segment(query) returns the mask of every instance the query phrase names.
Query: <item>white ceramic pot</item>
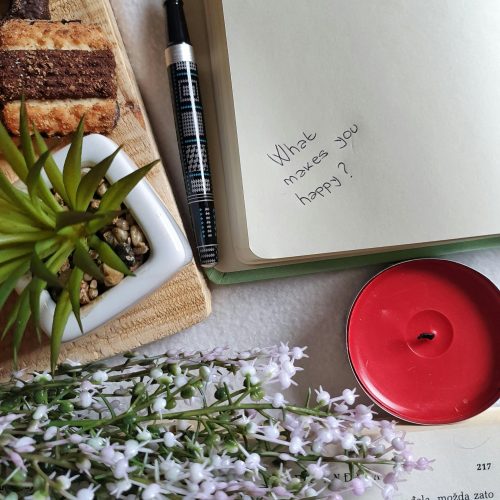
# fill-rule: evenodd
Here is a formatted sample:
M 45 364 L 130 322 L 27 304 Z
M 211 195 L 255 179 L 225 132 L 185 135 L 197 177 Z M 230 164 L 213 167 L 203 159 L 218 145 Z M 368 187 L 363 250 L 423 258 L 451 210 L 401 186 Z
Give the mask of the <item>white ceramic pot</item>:
M 141 228 L 149 243 L 150 254 L 146 262 L 137 269 L 134 277 L 126 277 L 116 286 L 108 290 L 96 299 L 81 309 L 81 317 L 84 333 L 89 333 L 116 317 L 160 287 L 164 283 L 171 278 L 192 259 L 192 253 L 186 238 L 167 210 L 163 203 L 146 180 L 141 180 L 125 199 L 125 204 Z M 83 138 L 82 164 L 96 164 L 116 150 L 117 144 L 104 136 L 93 134 Z M 122 150 L 115 158 L 105 178 L 112 184 L 138 168 Z M 56 305 L 47 291 L 43 291 L 41 297 L 40 326 L 43 331 L 50 336 L 55 308 Z M 82 335 L 74 315 L 71 314 L 64 331 L 63 342 L 74 340 Z M 54 158 L 61 171 L 70 146 L 54 153 Z M 17 286 L 18 292 L 26 285 L 25 281 Z

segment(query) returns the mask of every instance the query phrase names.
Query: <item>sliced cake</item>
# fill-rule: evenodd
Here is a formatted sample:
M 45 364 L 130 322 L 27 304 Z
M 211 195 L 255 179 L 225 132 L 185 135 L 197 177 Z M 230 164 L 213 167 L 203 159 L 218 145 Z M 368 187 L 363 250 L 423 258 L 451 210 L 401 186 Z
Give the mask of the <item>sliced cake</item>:
M 97 25 L 83 24 L 77 21 L 65 22 L 38 20 L 9 19 L 0 26 L 0 101 L 2 108 L 2 118 L 11 133 L 19 134 L 19 110 L 21 96 L 25 96 L 29 117 L 40 132 L 48 136 L 65 135 L 74 131 L 81 117 L 85 114 L 86 132 L 106 133 L 113 129 L 118 117 L 116 71 L 116 65 L 110 42 Z

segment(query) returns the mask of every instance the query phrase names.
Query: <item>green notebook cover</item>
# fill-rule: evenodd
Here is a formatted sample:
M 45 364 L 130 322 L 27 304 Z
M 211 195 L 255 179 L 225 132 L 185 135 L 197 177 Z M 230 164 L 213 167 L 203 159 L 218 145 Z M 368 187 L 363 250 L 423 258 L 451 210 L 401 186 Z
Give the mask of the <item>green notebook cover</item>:
M 289 264 L 250 270 L 240 271 L 227 273 L 221 272 L 213 268 L 205 270 L 207 278 L 213 283 L 219 285 L 227 285 L 279 278 L 283 278 L 323 272 L 334 271 L 364 266 L 392 263 L 419 258 L 429 258 L 444 257 L 455 253 L 492 248 L 500 246 L 500 236 L 462 242 L 458 242 L 411 249 L 347 257 L 302 263 Z

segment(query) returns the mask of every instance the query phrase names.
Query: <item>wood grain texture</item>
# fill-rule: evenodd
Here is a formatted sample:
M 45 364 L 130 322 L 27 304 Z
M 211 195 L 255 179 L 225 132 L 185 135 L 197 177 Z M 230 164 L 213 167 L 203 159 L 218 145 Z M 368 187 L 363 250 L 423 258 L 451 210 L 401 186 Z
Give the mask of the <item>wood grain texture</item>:
M 61 351 L 61 359 L 71 359 L 83 362 L 104 358 L 133 349 L 184 329 L 206 318 L 211 313 L 210 294 L 202 276 L 193 261 L 173 279 L 152 295 L 120 317 L 93 333 L 71 343 L 64 344 Z M 80 19 L 85 22 L 99 23 L 113 42 L 117 66 L 118 88 L 118 98 L 121 116 L 116 128 L 110 136 L 115 142 L 125 145 L 125 150 L 138 165 L 142 166 L 159 157 L 159 155 L 134 76 L 110 5 L 108 0 L 53 0 L 51 4 L 52 18 L 56 20 L 65 19 Z M 49 368 L 49 339 L 43 335 L 42 344 L 38 343 L 34 331 L 30 329 L 26 334 L 20 357 L 20 368 L 31 370 L 43 370 Z M 150 172 L 148 179 L 181 227 L 182 225 L 173 194 L 161 163 Z M 11 346 L 9 336 L 3 342 L 0 358 L 0 377 L 5 377 L 11 370 Z M 1 328 L 12 300 L 1 313 L 0 326 Z M 5 169 L 5 165 L 0 159 L 0 168 Z

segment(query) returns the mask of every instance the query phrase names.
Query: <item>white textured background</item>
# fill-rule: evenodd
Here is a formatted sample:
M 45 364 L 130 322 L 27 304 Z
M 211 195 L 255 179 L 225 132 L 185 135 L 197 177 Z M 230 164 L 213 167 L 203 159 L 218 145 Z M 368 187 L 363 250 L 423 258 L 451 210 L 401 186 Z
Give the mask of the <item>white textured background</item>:
M 246 348 L 269 345 L 282 341 L 295 345 L 308 345 L 310 358 L 304 365 L 306 369 L 301 379 L 313 387 L 321 384 L 332 392 L 357 385 L 348 364 L 345 346 L 345 322 L 351 303 L 365 282 L 381 268 L 370 267 L 355 270 L 226 287 L 212 287 L 213 299 L 213 314 L 208 320 L 174 336 L 147 347 L 145 351 L 156 354 L 167 348 L 201 349 L 227 345 L 236 348 Z M 112 5 L 152 124 L 161 154 L 184 217 L 187 222 L 187 211 L 183 195 L 184 190 L 174 128 L 167 76 L 164 61 L 165 36 L 163 0 L 111 0 Z M 499 286 L 500 282 L 500 249 L 459 255 L 452 258 L 475 268 L 486 275 Z

